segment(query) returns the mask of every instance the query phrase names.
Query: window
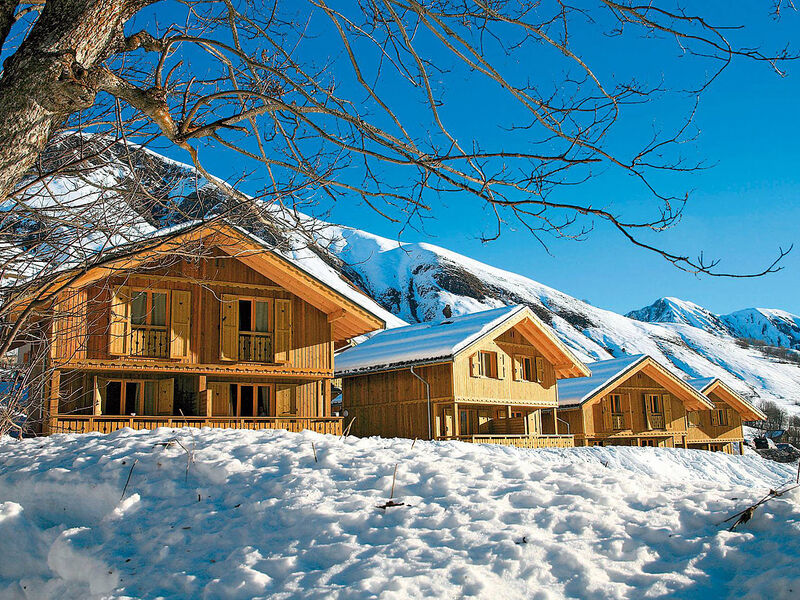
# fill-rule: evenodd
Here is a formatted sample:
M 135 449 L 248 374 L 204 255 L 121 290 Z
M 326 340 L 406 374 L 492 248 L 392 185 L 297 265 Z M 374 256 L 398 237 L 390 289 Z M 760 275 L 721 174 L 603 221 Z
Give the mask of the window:
M 534 361 L 532 357 L 523 357 L 522 362 L 522 376 L 523 380 L 532 382 L 535 381 L 535 368 Z
M 167 291 L 133 290 L 130 303 L 131 345 L 131 354 L 135 356 L 166 358 L 169 354 L 169 340 L 167 328 L 168 296 Z
M 623 411 L 622 410 L 622 400 L 621 395 L 617 394 L 611 394 L 609 398 L 611 407 L 612 414 L 617 415 L 622 415 Z
M 687 421 L 689 427 L 699 427 L 701 422 L 701 415 L 699 411 L 691 411 L 686 413 Z
M 221 302 L 220 333 L 220 357 L 224 360 L 265 363 L 282 362 L 289 362 L 292 337 L 292 312 L 290 299 L 243 297 L 231 295 L 224 295 Z
M 655 414 L 662 414 L 661 405 L 661 400 L 659 396 L 654 394 L 650 394 L 646 396 L 647 407 L 648 407 L 650 413 Z
M 728 413 L 726 409 L 722 408 L 720 409 L 715 409 L 714 411 L 716 418 L 716 424 L 720 426 L 726 426 L 729 424 L 728 419 Z
M 252 417 L 276 416 L 274 407 L 272 389 L 271 385 L 262 385 L 230 384 L 230 406 L 229 413 L 231 416 Z
M 162 380 L 108 380 L 100 382 L 101 413 L 111 415 L 141 415 L 145 416 L 172 415 L 173 409 L 174 384 L 172 379 L 164 379 Z
M 239 299 L 239 326 L 240 332 L 259 333 L 269 333 L 269 302 L 252 299 Z
M 496 352 L 480 351 L 472 356 L 471 361 L 471 374 L 475 377 L 481 377 L 498 378 L 498 357 Z

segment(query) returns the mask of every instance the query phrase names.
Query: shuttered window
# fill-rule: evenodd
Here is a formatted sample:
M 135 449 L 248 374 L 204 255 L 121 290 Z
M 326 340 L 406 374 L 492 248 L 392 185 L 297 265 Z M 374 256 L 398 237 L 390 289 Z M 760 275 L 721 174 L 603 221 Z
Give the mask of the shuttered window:
M 185 290 L 172 290 L 138 289 L 121 286 L 114 291 L 111 298 L 109 336 L 109 353 L 113 355 L 126 355 L 153 358 L 188 358 L 190 349 L 191 293 Z
M 220 323 L 220 356 L 222 360 L 265 363 L 282 362 L 290 362 L 292 342 L 292 309 L 291 300 L 224 295 L 221 302 Z

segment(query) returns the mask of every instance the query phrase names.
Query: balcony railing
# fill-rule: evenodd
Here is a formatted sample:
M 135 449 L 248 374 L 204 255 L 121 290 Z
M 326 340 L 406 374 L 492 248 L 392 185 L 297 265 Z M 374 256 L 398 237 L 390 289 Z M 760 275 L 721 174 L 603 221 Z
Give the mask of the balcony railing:
M 466 435 L 438 438 L 436 439 L 442 439 L 509 446 L 524 448 L 570 448 L 574 446 L 574 436 L 570 435 L 537 434 L 535 435 L 494 435 L 475 434 L 471 435 Z
M 141 416 L 120 416 L 100 415 L 96 416 L 78 415 L 56 415 L 50 419 L 50 433 L 88 433 L 92 432 L 109 433 L 128 427 L 135 430 L 150 430 L 160 427 L 205 427 L 255 430 L 272 429 L 281 429 L 293 432 L 299 432 L 304 430 L 337 435 L 342 435 L 342 417 L 305 417 L 301 418 L 253 417 Z
M 239 360 L 247 362 L 256 362 L 269 363 L 274 362 L 273 357 L 272 335 L 265 333 L 239 333 Z
M 169 344 L 168 333 L 166 329 L 162 329 L 139 327 L 133 327 L 131 334 L 131 355 L 136 356 L 158 358 L 166 358 L 169 354 Z
M 613 430 L 617 431 L 625 429 L 625 422 L 623 414 L 612 414 L 612 426 Z
M 665 420 L 663 414 L 651 414 L 649 417 L 649 421 L 652 429 L 665 429 Z

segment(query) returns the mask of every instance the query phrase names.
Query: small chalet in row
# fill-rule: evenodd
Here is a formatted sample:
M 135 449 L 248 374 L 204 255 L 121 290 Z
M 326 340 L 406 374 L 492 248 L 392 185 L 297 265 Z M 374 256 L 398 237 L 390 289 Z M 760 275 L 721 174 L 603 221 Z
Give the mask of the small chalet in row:
M 384 321 L 358 301 L 359 293 L 347 294 L 330 286 L 244 230 L 226 223 L 185 228 L 118 251 L 98 267 L 61 273 L 48 286 L 53 302 L 39 313 L 44 326 L 50 327 L 50 372 L 46 430 L 50 432 L 113 431 L 126 426 L 138 429 L 182 425 L 222 427 L 305 429 L 333 433 L 341 432 L 341 419 L 330 414 L 334 345 L 385 326 Z
M 589 363 L 592 376 L 559 382 L 559 416 L 568 423 L 578 445 L 623 445 L 694 448 L 732 451 L 731 442 L 742 442 L 742 416 L 747 419 L 761 419 L 764 415 L 718 379 L 705 379 L 685 382 L 650 356 L 636 355 Z
M 510 306 L 438 321 L 407 326 L 381 332 L 336 356 L 336 375 L 342 378 L 342 409 L 352 422 L 352 433 L 362 436 L 373 435 L 441 440 L 461 440 L 528 447 L 573 446 L 572 436 L 560 431 L 556 410 L 558 406 L 556 386 L 557 379 L 590 376 L 590 371 L 528 307 Z
M 736 392 L 717 377 L 706 378 L 692 379 L 688 383 L 707 397 L 714 405 L 712 409 L 692 412 L 688 414 L 688 433 L 687 440 L 689 448 L 722 451 L 732 454 L 736 443 L 741 453 L 744 440 L 742 422 L 763 420 L 767 418 L 765 414 Z

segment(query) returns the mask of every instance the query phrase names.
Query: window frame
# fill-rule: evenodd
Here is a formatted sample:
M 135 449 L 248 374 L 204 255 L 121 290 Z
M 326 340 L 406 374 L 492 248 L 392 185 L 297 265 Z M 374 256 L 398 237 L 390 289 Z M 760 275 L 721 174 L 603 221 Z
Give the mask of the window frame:
M 500 379 L 499 366 L 499 361 L 498 352 L 489 350 L 477 350 L 477 360 L 479 367 L 479 374 L 476 376 L 491 379 Z M 491 373 L 487 373 L 483 359 L 485 355 L 489 360 L 489 365 Z
M 171 312 L 171 290 L 167 289 L 153 288 L 146 288 L 131 286 L 129 303 L 130 307 L 130 322 L 131 330 L 135 329 L 145 329 L 168 330 L 170 326 Z M 153 325 L 152 320 L 154 303 L 153 298 L 153 294 L 163 294 L 165 297 L 165 325 Z M 133 309 L 134 299 L 142 293 L 146 294 L 145 317 L 147 322 L 143 324 L 134 323 L 133 316 Z

